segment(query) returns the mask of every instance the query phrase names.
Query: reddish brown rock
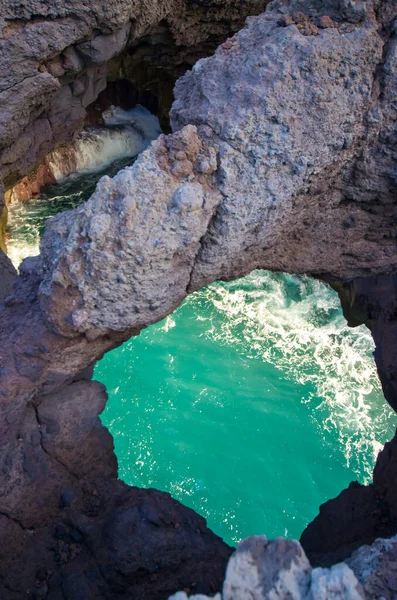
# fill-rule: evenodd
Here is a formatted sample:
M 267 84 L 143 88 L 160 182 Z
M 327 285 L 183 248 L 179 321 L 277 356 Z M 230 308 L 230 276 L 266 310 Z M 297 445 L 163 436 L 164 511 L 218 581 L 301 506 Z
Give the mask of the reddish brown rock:
M 11 202 L 23 202 L 40 195 L 40 191 L 42 187 L 55 183 L 55 178 L 46 160 L 44 163 L 40 164 L 37 170 L 33 173 L 23 178 L 17 185 L 12 188 L 10 196 Z
M 319 27 L 325 29 L 329 28 L 333 28 L 336 26 L 332 19 L 328 16 L 326 15 L 322 15 L 319 19 Z

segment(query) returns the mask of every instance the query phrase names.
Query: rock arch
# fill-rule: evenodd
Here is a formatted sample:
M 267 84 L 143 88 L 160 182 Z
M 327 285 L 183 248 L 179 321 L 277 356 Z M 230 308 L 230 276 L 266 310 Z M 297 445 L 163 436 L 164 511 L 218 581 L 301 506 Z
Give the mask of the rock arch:
M 3 551 L 0 587 L 5 598 L 17 598 L 23 586 L 54 599 L 61 589 L 65 598 L 94 597 L 165 597 L 166 593 L 192 586 L 198 573 L 198 590 L 208 593 L 218 590 L 230 550 L 206 528 L 201 519 L 162 493 L 128 488 L 118 481 L 111 439 L 96 417 L 107 401 L 102 386 L 89 380 L 91 366 L 107 351 L 174 310 L 188 293 L 216 279 L 234 279 L 258 267 L 305 273 L 326 279 L 339 288 L 347 311 L 358 307 L 375 334 L 378 367 L 387 397 L 395 407 L 395 297 L 384 297 L 393 286 L 396 263 L 395 143 L 396 41 L 391 31 L 397 8 L 394 2 L 341 3 L 273 2 L 262 16 L 249 18 L 245 28 L 222 44 L 212 58 L 201 60 L 177 83 L 171 121 L 174 133 L 159 138 L 135 163 L 112 179 L 103 177 L 89 201 L 73 211 L 59 215 L 48 224 L 39 257 L 25 260 L 13 291 L 1 309 L 0 404 L 0 457 L 1 475 L 0 522 L 5 540 L 13 540 Z M 7 153 L 22 147 L 24 119 L 4 137 Z M 35 76 L 28 90 L 55 83 L 45 72 Z M 21 560 L 29 566 L 19 580 Z M 370 538 L 382 519 L 375 516 Z M 386 500 L 390 514 L 396 514 L 392 500 Z M 70 17 L 64 15 L 61 24 L 68 27 Z M 26 93 L 18 109 L 32 98 Z M 143 550 L 140 544 L 142 538 L 149 539 Z

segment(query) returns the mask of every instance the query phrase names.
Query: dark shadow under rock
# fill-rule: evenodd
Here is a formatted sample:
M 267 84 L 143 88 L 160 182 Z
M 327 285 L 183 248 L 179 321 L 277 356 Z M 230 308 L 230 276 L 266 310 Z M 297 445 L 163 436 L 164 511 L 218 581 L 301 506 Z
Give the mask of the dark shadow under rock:
M 16 277 L 17 273 L 9 258 L 7 256 L 0 248 L 0 301 L 6 297 L 11 294 L 13 288 L 13 284 Z
M 27 597 L 50 600 L 143 599 L 163 600 L 178 589 L 188 589 L 213 595 L 221 588 L 227 561 L 232 550 L 207 528 L 204 519 L 163 492 L 127 486 L 117 479 L 117 464 L 111 435 L 97 417 L 105 405 L 107 397 L 104 386 L 94 381 L 81 380 L 63 388 L 60 392 L 36 398 L 27 405 L 22 427 L 9 453 L 6 468 L 1 474 L 0 555 L 0 597 L 4 600 L 12 600 Z
M 349 557 L 353 551 L 364 544 L 370 544 L 377 538 L 386 538 L 397 533 L 397 508 L 395 500 L 397 493 L 397 434 L 392 441 L 388 442 L 380 453 L 374 470 L 373 483 L 365 487 L 354 481 L 335 498 L 322 505 L 319 514 L 307 527 L 301 536 L 300 541 L 310 561 L 313 566 L 329 566 L 337 563 Z

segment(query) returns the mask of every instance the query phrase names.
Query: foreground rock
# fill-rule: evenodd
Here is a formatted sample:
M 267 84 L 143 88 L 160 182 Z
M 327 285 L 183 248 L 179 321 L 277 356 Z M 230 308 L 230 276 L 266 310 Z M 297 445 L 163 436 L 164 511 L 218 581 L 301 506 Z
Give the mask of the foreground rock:
M 5 600 L 60 598 L 71 600 L 106 598 L 164 599 L 177 588 L 187 588 L 210 594 L 220 588 L 230 549 L 206 527 L 205 520 L 164 493 L 127 486 L 117 479 L 117 464 L 111 436 L 98 417 L 108 399 L 103 385 L 96 382 L 81 380 L 64 387 L 59 393 L 36 397 L 26 405 L 23 423 L 18 432 L 18 439 L 7 459 L 8 476 L 2 476 L 0 527 L 2 543 L 0 549 L 0 597 Z
M 385 540 L 379 539 L 370 546 L 363 546 L 345 563 L 339 563 L 329 568 L 312 568 L 302 548 L 298 542 L 281 538 L 268 541 L 265 536 L 254 536 L 242 541 L 229 561 L 223 586 L 222 594 L 217 594 L 212 600 L 273 600 L 277 599 L 302 600 L 359 600 L 382 599 L 387 600 L 395 598 L 397 591 L 397 537 Z M 209 600 L 213 596 L 195 595 L 190 596 L 185 592 L 179 592 L 169 598 L 169 600 Z
M 0 248 L 0 279 L 1 283 L 0 290 L 0 302 L 6 297 L 12 293 L 14 283 L 17 273 L 10 260 L 4 252 Z
M 216 279 L 238 277 L 257 267 L 309 273 L 340 282 L 372 274 L 390 277 L 397 267 L 394 147 L 395 135 L 396 46 L 391 21 L 396 17 L 395 2 L 321 3 L 321 12 L 303 1 L 274 3 L 266 14 L 250 19 L 244 30 L 221 46 L 214 57 L 201 61 L 178 83 L 172 117 L 175 134 L 160 137 L 135 163 L 112 179 L 102 178 L 92 198 L 79 208 L 52 219 L 43 238 L 41 256 L 24 262 L 12 295 L 1 309 L 0 402 L 0 459 L 1 597 L 12 600 L 28 590 L 38 598 L 164 598 L 179 588 L 211 594 L 220 590 L 230 549 L 205 528 L 204 520 L 160 492 L 128 488 L 118 481 L 111 439 L 96 419 L 106 400 L 99 384 L 86 381 L 91 367 L 104 353 L 174 310 L 188 293 Z M 15 150 L 35 153 L 21 134 L 32 120 L 27 106 L 34 106 L 35 115 L 46 113 L 58 83 L 43 70 L 29 86 L 28 75 L 6 109 L 21 119 L 7 120 L 6 152 L 11 165 Z M 329 547 L 317 552 L 333 554 L 349 535 L 349 522 L 344 521 Z M 379 535 L 382 519 L 374 520 L 364 539 L 354 533 L 354 547 Z M 91 40 L 81 49 L 94 63 L 105 47 Z M 111 53 L 128 34 L 122 29 L 108 40 Z M 334 581 L 335 570 L 321 574 L 320 590 Z M 386 378 L 393 372 L 389 358 L 384 359 Z M 285 563 L 290 567 L 289 544 L 284 544 Z M 35 20 L 45 38 L 48 24 Z M 311 584 L 305 576 L 296 586 L 314 585 L 311 571 Z M 390 521 L 389 535 L 396 532 L 396 522 Z M 377 322 L 383 320 L 384 308 L 380 306 Z M 300 549 L 294 545 L 301 562 L 306 562 Z M 69 30 L 70 20 L 60 22 Z
M 366 165 L 370 178 L 381 140 L 391 136 L 395 71 L 382 70 L 382 96 L 372 90 L 381 83 L 379 72 L 385 61 L 393 62 L 397 48 L 391 44 L 387 48 L 369 4 L 366 24 L 341 23 L 339 27 L 321 29 L 316 36 L 306 36 L 294 25 L 280 27 L 281 13 L 275 9 L 248 21 L 247 27 L 217 50 L 213 58 L 201 60 L 177 83 L 171 116 L 174 128 L 183 128 L 175 135 L 160 139 L 129 169 L 125 169 L 112 181 L 103 177 L 93 197 L 81 208 L 52 220 L 42 243 L 43 279 L 40 289 L 42 309 L 52 327 L 64 336 L 138 329 L 165 316 L 175 308 L 188 293 L 216 279 L 233 279 L 259 267 L 347 279 L 371 272 L 389 274 L 397 268 L 397 256 L 393 220 L 397 215 L 387 169 L 376 197 L 371 190 L 365 195 L 361 176 L 354 185 L 354 173 Z M 362 154 L 365 147 L 367 164 L 362 165 Z M 353 180 L 346 190 L 346 179 Z M 387 141 L 383 153 L 388 157 Z

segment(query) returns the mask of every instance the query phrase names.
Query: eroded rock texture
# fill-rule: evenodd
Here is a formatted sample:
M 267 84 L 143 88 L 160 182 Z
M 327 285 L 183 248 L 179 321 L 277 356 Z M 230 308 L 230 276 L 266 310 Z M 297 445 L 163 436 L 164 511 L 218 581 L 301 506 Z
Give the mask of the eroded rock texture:
M 177 84 L 171 118 L 175 133 L 160 137 L 135 163 L 112 179 L 102 178 L 89 202 L 49 221 L 39 257 L 25 261 L 13 293 L 1 308 L 0 405 L 0 508 L 3 538 L 0 582 L 3 597 L 15 599 L 27 588 L 39 598 L 164 598 L 174 590 L 187 588 L 211 594 L 219 591 L 230 549 L 206 529 L 202 519 L 160 492 L 130 489 L 118 481 L 111 439 L 96 419 L 105 402 L 102 387 L 86 380 L 87 370 L 107 351 L 174 310 L 188 293 L 218 278 L 232 279 L 258 267 L 320 275 L 340 286 L 371 274 L 389 278 L 396 270 L 395 136 L 396 42 L 393 23 L 397 14 L 395 2 L 310 2 L 272 2 L 266 14 L 249 19 L 245 29 L 221 45 L 214 57 L 200 61 Z M 4 29 L 8 85 L 23 42 L 22 81 L 4 90 L 5 111 L 3 164 L 25 175 L 31 159 L 53 146 L 57 120 L 51 121 L 55 98 L 62 99 L 62 134 L 76 129 L 85 93 L 93 99 L 102 85 L 101 66 L 143 28 L 152 26 L 153 3 L 145 13 L 123 3 L 93 12 L 88 5 L 37 4 L 21 7 Z M 351 549 L 383 533 L 383 513 L 368 520 L 368 530 L 352 536 L 343 518 L 328 546 L 317 547 L 319 533 L 328 541 L 318 524 L 312 554 L 331 555 L 345 545 Z M 367 304 L 378 308 L 371 322 L 386 394 L 393 403 L 394 384 L 386 385 L 396 363 L 387 350 L 385 305 L 377 303 L 375 287 Z M 394 465 L 385 453 L 380 457 L 372 488 L 360 488 L 360 495 L 387 494 L 392 488 L 380 482 Z M 73 96 L 75 79 L 63 94 L 63 77 L 83 71 L 88 85 Z M 157 19 L 174 4 L 162 3 L 155 14 Z M 185 34 L 199 35 L 202 30 L 196 22 Z M 394 502 L 390 496 L 378 503 L 380 510 Z M 207 3 L 196 11 L 201 19 L 208 9 Z M 102 32 L 94 38 L 90 32 L 96 23 Z M 76 118 L 69 115 L 77 96 Z M 45 67 L 29 74 L 38 61 Z M 387 535 L 396 532 L 391 518 Z M 138 13 L 141 20 L 125 26 Z
M 396 568 L 397 564 L 397 538 L 376 540 L 371 546 L 364 546 L 354 553 L 350 559 L 329 568 L 312 568 L 299 542 L 278 538 L 268 541 L 265 536 L 253 536 L 242 541 L 229 561 L 223 586 L 222 593 L 215 596 L 214 600 L 274 600 L 278 599 L 305 600 L 364 600 L 377 599 L 392 600 L 397 590 Z M 189 595 L 184 592 L 178 592 L 168 599 L 173 600 L 210 600 L 209 596 L 201 595 Z
M 131 78 L 141 94 L 151 90 L 152 82 L 167 82 L 161 71 L 168 70 L 171 83 L 200 57 L 211 53 L 219 42 L 242 26 L 247 15 L 260 13 L 266 5 L 266 0 L 250 0 L 243 3 L 232 0 L 201 2 L 187 2 L 183 0 L 170 0 L 159 2 L 144 0 L 129 2 L 121 0 L 115 3 L 101 2 L 58 1 L 49 3 L 33 0 L 21 3 L 4 0 L 0 17 L 0 177 L 9 188 L 38 165 L 48 152 L 61 143 L 68 143 L 81 128 L 86 117 L 86 110 L 106 87 L 108 79 Z M 172 84 L 167 83 L 166 105 L 170 103 Z M 156 83 L 152 92 L 160 93 L 163 86 Z M 113 65 L 110 60 L 122 54 Z
M 0 528 L 2 543 L 0 549 L 0 597 L 5 599 L 38 598 L 65 598 L 69 600 L 111 598 L 163 599 L 179 587 L 211 593 L 219 589 L 230 549 L 207 528 L 204 519 L 174 500 L 167 494 L 153 490 L 144 490 L 127 486 L 117 479 L 117 462 L 113 450 L 113 439 L 97 417 L 106 404 L 107 394 L 101 384 L 83 379 L 64 387 L 58 393 L 35 397 L 26 405 L 22 421 L 17 432 L 18 437 L 2 468 Z
M 324 275 L 346 279 L 371 273 L 391 273 L 396 269 L 395 215 L 394 191 L 388 183 L 393 173 L 388 168 L 376 197 L 371 189 L 363 194 L 362 173 L 354 186 L 354 172 L 363 166 L 363 154 L 370 170 L 382 139 L 391 134 L 395 72 L 386 70 L 396 51 L 395 45 L 381 36 L 374 12 L 369 10 L 365 24 L 342 23 L 337 27 L 319 29 L 317 35 L 304 35 L 295 25 L 279 26 L 282 14 L 275 9 L 249 21 L 245 29 L 220 47 L 213 58 L 201 60 L 176 86 L 176 98 L 171 115 L 174 129 L 193 123 L 171 137 L 159 139 L 131 168 L 122 171 L 113 182 L 103 179 L 92 199 L 72 216 L 61 216 L 50 226 L 43 242 L 44 278 L 40 291 L 47 318 L 58 331 L 68 335 L 100 328 L 117 331 L 146 325 L 171 311 L 186 293 L 216 279 L 240 277 L 256 267 Z M 69 319 L 60 323 L 48 300 L 66 292 L 73 299 Z M 117 261 L 118 269 L 104 268 L 107 261 Z M 177 231 L 173 221 L 180 204 Z M 134 267 L 126 256 L 134 255 Z M 101 214 L 94 216 L 97 205 Z

